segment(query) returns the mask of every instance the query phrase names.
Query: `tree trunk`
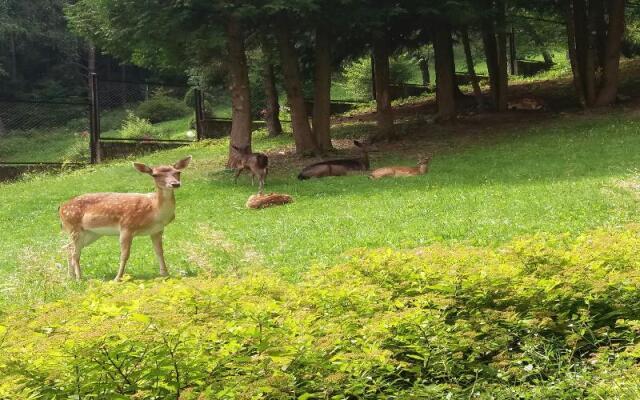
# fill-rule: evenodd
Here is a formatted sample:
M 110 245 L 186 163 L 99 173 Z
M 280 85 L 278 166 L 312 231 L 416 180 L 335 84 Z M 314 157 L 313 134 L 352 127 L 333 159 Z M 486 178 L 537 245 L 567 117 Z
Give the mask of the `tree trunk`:
M 419 67 L 421 72 L 422 84 L 425 86 L 429 85 L 431 81 L 430 77 L 429 64 L 429 59 L 428 57 L 424 57 L 419 60 Z
M 292 127 L 297 154 L 305 155 L 318 153 L 318 147 L 310 127 L 304 100 L 302 88 L 302 81 L 300 75 L 297 55 L 290 36 L 289 25 L 284 21 L 280 21 L 276 27 L 276 34 L 280 51 L 281 62 L 284 78 L 284 83 L 291 112 Z
M 280 109 L 276 85 L 275 80 L 275 76 L 273 64 L 271 62 L 267 61 L 264 66 L 264 75 L 263 79 L 266 99 L 266 112 L 264 116 L 266 122 L 268 134 L 269 137 L 273 137 L 281 135 L 283 131 L 279 116 Z
M 434 21 L 433 41 L 435 62 L 436 78 L 436 101 L 438 109 L 438 118 L 441 122 L 453 119 L 456 114 L 456 91 L 457 87 L 455 77 L 455 68 L 453 50 L 453 45 L 451 27 L 447 21 L 442 20 Z
M 576 60 L 580 78 L 581 91 L 584 97 L 584 102 L 586 106 L 592 106 L 595 100 L 596 91 L 595 82 L 595 60 L 593 57 L 592 45 L 590 38 L 593 36 L 589 30 L 591 24 L 588 20 L 586 0 L 573 0 L 573 19 L 575 35 Z
M 622 39 L 625 28 L 625 0 L 611 0 L 609 4 L 609 21 L 606 48 L 606 54 L 603 75 L 602 87 L 599 93 L 595 105 L 602 106 L 612 104 L 616 99 L 619 80 L 619 64 Z
M 244 147 L 251 146 L 251 124 L 252 120 L 251 116 L 250 87 L 242 26 L 235 18 L 230 18 L 227 23 L 226 31 L 228 58 L 228 67 L 230 82 L 230 87 L 232 106 L 232 125 L 230 137 L 230 146 Z M 237 153 L 230 147 L 229 150 L 229 159 L 227 165 L 232 168 L 236 166 L 237 160 Z
M 330 130 L 330 107 L 331 71 L 331 40 L 329 32 L 321 26 L 316 27 L 315 60 L 314 98 L 313 105 L 313 131 L 317 143 L 320 150 L 325 151 L 332 149 Z
M 279 116 L 279 110 L 280 110 L 276 85 L 275 80 L 275 76 L 273 64 L 267 58 L 264 65 L 263 78 L 266 101 L 266 112 L 264 116 L 266 122 L 268 134 L 269 137 L 274 137 L 282 134 L 282 128 Z
M 596 40 L 598 67 L 603 68 L 606 62 L 607 30 L 607 24 L 605 18 L 606 11 L 605 0 L 593 0 L 595 4 L 594 8 L 597 12 L 595 24 Z
M 496 2 L 497 8 L 497 15 L 496 19 L 498 35 L 497 33 L 498 57 L 498 81 L 499 93 L 497 100 L 496 109 L 500 112 L 507 110 L 508 76 L 508 72 L 507 68 L 508 64 L 507 55 L 507 49 L 506 12 L 506 5 L 504 0 L 499 0 Z
M 280 109 L 274 68 L 273 63 L 274 61 L 271 44 L 267 41 L 266 37 L 262 37 L 262 49 L 264 58 L 263 75 L 263 82 L 265 93 L 265 113 L 264 117 L 266 122 L 268 134 L 269 137 L 274 137 L 279 135 L 283 132 L 281 123 L 279 117 L 279 113 Z
M 508 85 L 506 49 L 507 42 L 506 37 L 505 14 L 504 3 L 498 1 L 497 6 L 497 15 L 495 21 L 485 17 L 482 24 L 483 41 L 488 71 L 490 79 L 491 95 L 493 106 L 496 111 L 505 111 L 507 108 L 507 91 Z M 486 2 L 487 6 L 495 8 L 490 1 Z M 498 26 L 499 31 L 496 35 L 496 25 Z
M 9 72 L 11 81 L 14 82 L 17 80 L 17 55 L 15 39 L 15 34 L 10 32 L 9 36 L 10 56 L 10 70 Z
M 573 81 L 578 100 L 583 107 L 587 105 L 586 104 L 582 82 L 583 82 L 582 74 L 579 62 L 577 49 L 575 20 L 571 2 L 567 0 L 565 14 L 567 30 L 567 36 L 568 48 L 570 64 L 572 69 Z
M 391 99 L 389 87 L 389 81 L 390 77 L 389 70 L 389 39 L 385 33 L 380 33 L 373 36 L 373 61 L 376 108 L 377 133 L 374 140 L 391 140 L 395 138 L 395 133 L 393 111 L 391 105 Z
M 586 97 L 588 105 L 592 105 L 595 103 L 596 95 L 596 77 L 597 55 L 597 43 L 596 28 L 598 12 L 597 5 L 598 7 L 597 1 L 590 0 L 586 27 L 587 46 L 585 56 L 585 75 L 589 78 L 585 80 Z
M 467 70 L 470 77 L 474 92 L 474 95 L 476 99 L 477 105 L 480 110 L 484 109 L 484 101 L 478 79 L 476 73 L 471 51 L 469 36 L 468 31 L 468 26 L 463 26 L 461 29 L 461 37 L 463 45 L 467 67 Z
M 499 95 L 498 76 L 498 57 L 497 44 L 495 34 L 495 29 L 492 21 L 488 19 L 485 19 L 482 24 L 482 29 L 483 43 L 486 61 L 489 77 L 490 88 L 493 110 L 497 109 L 498 99 Z

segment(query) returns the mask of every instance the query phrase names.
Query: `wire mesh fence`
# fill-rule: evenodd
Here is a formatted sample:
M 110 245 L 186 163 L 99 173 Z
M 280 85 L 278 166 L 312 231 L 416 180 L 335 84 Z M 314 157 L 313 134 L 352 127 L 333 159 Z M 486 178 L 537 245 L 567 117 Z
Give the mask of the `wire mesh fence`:
M 89 161 L 89 100 L 4 100 L 0 99 L 0 164 L 12 164 L 83 163 Z
M 178 86 L 155 83 L 114 81 L 101 80 L 98 84 L 98 105 L 100 112 L 100 140 L 107 141 L 125 140 L 130 141 L 152 141 L 156 142 L 171 141 L 193 141 L 197 138 L 195 122 L 194 93 L 188 86 Z

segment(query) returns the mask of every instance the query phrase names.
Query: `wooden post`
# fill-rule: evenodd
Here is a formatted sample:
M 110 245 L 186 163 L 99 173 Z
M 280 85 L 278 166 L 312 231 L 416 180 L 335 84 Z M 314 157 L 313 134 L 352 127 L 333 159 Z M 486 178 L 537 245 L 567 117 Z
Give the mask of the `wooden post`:
M 195 111 L 196 127 L 197 141 L 200 141 L 204 135 L 202 123 L 204 118 L 203 105 L 203 99 L 202 92 L 199 88 L 194 90 L 195 100 Z
M 99 104 L 98 103 L 98 81 L 96 73 L 91 73 L 89 77 L 90 79 L 90 160 L 91 164 L 97 164 L 101 163 L 102 156 L 101 152 L 100 139 Z

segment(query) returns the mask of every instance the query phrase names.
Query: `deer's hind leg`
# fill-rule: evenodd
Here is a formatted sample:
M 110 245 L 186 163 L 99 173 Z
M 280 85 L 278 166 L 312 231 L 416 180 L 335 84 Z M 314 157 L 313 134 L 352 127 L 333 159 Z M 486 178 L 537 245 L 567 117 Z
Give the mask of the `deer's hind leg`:
M 69 275 L 79 281 L 82 277 L 80 263 L 80 258 L 82 249 L 92 243 L 99 238 L 99 235 L 85 231 L 71 232 L 71 242 L 66 246 L 69 253 L 68 260 L 69 265 L 68 269 Z

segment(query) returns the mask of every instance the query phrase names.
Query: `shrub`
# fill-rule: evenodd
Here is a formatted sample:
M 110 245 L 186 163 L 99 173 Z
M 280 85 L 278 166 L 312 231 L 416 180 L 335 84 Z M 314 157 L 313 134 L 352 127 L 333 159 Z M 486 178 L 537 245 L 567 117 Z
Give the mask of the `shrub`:
M 129 111 L 127 117 L 124 121 L 120 131 L 121 137 L 126 138 L 141 138 L 152 135 L 153 131 L 153 127 L 149 120 L 136 116 L 134 113 Z
M 542 235 L 516 240 L 502 250 L 438 245 L 412 251 L 362 250 L 353 252 L 346 264 L 328 268 L 315 267 L 300 283 L 291 283 L 267 271 L 255 271 L 246 276 L 223 276 L 211 279 L 193 278 L 130 282 L 117 285 L 93 282 L 87 292 L 34 309 L 26 309 L 0 319 L 0 398 L 240 398 L 296 398 L 569 399 L 636 398 L 640 390 L 640 325 L 638 307 L 640 300 L 640 227 L 632 226 L 617 230 L 599 230 L 575 239 Z
M 345 87 L 348 93 L 352 96 L 351 99 L 367 99 L 371 98 L 372 83 L 371 66 L 371 61 L 370 57 L 366 57 L 356 60 L 345 66 L 343 74 Z M 390 60 L 390 81 L 393 83 L 406 83 L 413 77 L 413 71 L 417 68 L 414 62 L 404 57 L 395 57 Z
M 139 104 L 135 112 L 138 117 L 146 119 L 153 123 L 167 121 L 181 118 L 187 116 L 192 110 L 184 102 L 161 93 L 160 93 Z
M 117 109 L 108 110 L 101 112 L 100 119 L 101 132 L 104 133 L 117 130 L 121 127 L 130 112 L 124 109 L 121 108 Z

